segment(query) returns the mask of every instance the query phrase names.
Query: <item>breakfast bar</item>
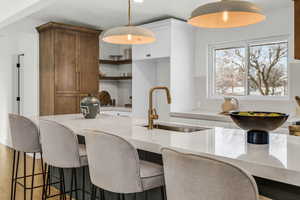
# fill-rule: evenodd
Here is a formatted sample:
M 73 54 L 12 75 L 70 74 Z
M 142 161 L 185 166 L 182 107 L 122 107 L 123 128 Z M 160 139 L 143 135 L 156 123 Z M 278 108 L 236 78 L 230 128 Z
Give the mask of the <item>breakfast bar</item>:
M 260 192 L 265 193 L 263 186 L 265 182 L 270 182 L 269 186 L 273 184 L 274 188 L 277 192 L 273 192 L 271 198 L 280 199 L 280 188 L 287 188 L 285 195 L 285 200 L 287 199 L 287 193 L 289 193 L 290 199 L 298 199 L 300 194 L 300 170 L 300 159 L 294 153 L 300 151 L 300 138 L 283 134 L 270 133 L 269 145 L 260 145 L 248 144 L 245 131 L 237 129 L 228 129 L 216 127 L 198 127 L 200 131 L 192 132 L 189 133 L 158 129 L 149 130 L 145 127 L 146 121 L 137 118 L 114 116 L 103 114 L 99 115 L 96 119 L 84 119 L 82 115 L 77 114 L 67 115 L 45 116 L 40 118 L 57 122 L 73 130 L 77 135 L 84 136 L 91 134 L 97 134 L 101 132 L 107 133 L 119 136 L 128 141 L 137 149 L 141 152 L 141 156 L 150 158 L 159 156 L 162 147 L 168 147 L 186 153 L 190 153 L 207 156 L 232 163 L 246 170 L 252 175 L 257 178 L 258 186 L 262 185 Z M 159 124 L 167 126 L 189 126 L 172 122 L 159 122 Z M 266 188 L 267 193 L 270 188 Z

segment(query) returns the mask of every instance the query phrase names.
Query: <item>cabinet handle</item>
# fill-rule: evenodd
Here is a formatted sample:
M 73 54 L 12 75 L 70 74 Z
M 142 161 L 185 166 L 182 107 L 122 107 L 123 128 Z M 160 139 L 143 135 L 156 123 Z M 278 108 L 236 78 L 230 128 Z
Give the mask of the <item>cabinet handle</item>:
M 151 57 L 151 54 L 146 54 L 146 57 Z

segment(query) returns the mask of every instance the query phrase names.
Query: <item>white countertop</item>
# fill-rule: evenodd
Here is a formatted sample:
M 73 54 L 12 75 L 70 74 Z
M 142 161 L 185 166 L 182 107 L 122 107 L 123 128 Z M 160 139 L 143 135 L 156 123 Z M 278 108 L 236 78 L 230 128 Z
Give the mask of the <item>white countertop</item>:
M 91 130 L 101 131 L 117 135 L 122 137 L 134 145 L 136 148 L 155 153 L 160 153 L 161 147 L 169 147 L 183 152 L 209 156 L 218 158 L 235 164 L 243 168 L 253 175 L 281 182 L 300 186 L 300 137 L 291 136 L 283 134 L 270 133 L 270 145 L 255 145 L 247 144 L 245 131 L 236 129 L 213 128 L 208 130 L 192 133 L 184 133 L 154 129 L 152 131 L 141 126 L 145 124 L 145 120 L 128 117 L 115 116 L 102 114 L 95 119 L 84 119 L 82 115 L 79 114 L 75 115 L 61 115 L 42 117 L 43 119 L 54 120 L 72 129 L 75 133 L 80 135 L 93 134 L 97 134 L 97 132 L 86 131 Z
M 113 111 L 128 112 L 132 112 L 132 108 L 128 107 L 112 106 L 104 106 L 100 107 L 100 110 L 103 111 Z

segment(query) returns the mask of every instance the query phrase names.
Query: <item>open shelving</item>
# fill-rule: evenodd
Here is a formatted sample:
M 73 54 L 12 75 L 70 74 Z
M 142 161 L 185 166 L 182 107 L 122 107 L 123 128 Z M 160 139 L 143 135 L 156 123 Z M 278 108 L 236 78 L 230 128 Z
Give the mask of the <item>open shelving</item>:
M 113 61 L 115 60 L 110 60 L 100 59 L 99 62 L 101 64 L 109 64 L 116 65 L 131 64 L 132 62 L 132 60 L 131 59 L 123 60 Z
M 102 77 L 104 76 L 99 76 L 99 79 L 102 80 L 118 80 L 116 81 L 121 80 L 130 80 L 133 78 L 130 76 L 108 76 Z

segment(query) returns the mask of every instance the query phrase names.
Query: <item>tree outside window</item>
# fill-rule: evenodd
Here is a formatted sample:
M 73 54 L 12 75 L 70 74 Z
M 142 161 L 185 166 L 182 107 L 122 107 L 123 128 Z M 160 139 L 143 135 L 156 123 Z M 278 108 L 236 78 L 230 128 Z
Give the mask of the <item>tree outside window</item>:
M 219 49 L 214 49 L 214 95 L 219 96 L 288 96 L 288 42 L 274 42 L 272 43 L 250 45 L 239 47 L 235 47 Z

